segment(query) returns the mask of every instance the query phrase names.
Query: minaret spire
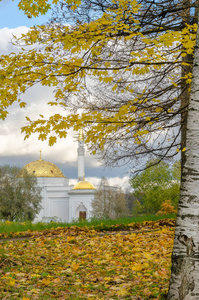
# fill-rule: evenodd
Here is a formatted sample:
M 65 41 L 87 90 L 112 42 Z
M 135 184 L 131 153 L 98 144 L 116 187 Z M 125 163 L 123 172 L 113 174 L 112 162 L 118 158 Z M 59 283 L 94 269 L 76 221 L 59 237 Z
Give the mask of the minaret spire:
M 78 141 L 84 141 L 83 129 L 80 129 L 79 132 Z
M 85 176 L 84 167 L 84 155 L 85 151 L 84 146 L 84 140 L 83 129 L 81 129 L 79 130 L 78 143 L 78 150 L 77 148 L 78 156 L 78 181 L 83 181 Z

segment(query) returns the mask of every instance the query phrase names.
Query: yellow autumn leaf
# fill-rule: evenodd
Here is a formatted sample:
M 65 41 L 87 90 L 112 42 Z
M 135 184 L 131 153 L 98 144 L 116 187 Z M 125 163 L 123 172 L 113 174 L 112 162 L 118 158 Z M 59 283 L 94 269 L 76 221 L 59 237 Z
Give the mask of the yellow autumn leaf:
M 24 102 L 20 102 L 19 106 L 22 108 L 26 106 L 28 104 Z
M 73 271 L 77 271 L 78 270 L 80 265 L 78 263 L 72 262 L 72 263 L 71 267 Z
M 104 277 L 104 281 L 105 281 L 109 282 L 113 280 L 111 277 Z
M 36 277 L 34 278 L 41 277 L 41 275 L 39 274 L 31 274 L 31 277 Z
M 12 278 L 11 277 L 7 283 L 9 286 L 13 287 L 14 286 L 16 282 L 15 279 Z
M 44 278 L 42 281 L 42 284 L 46 286 L 50 284 L 51 282 L 52 281 L 48 278 Z
M 56 143 L 57 139 L 55 136 L 51 136 L 49 139 L 49 145 L 51 146 Z
M 137 272 L 142 270 L 142 265 L 138 264 L 138 265 L 132 267 L 132 270 Z
M 128 292 L 125 288 L 121 287 L 117 292 L 118 296 L 124 296 L 128 294 Z

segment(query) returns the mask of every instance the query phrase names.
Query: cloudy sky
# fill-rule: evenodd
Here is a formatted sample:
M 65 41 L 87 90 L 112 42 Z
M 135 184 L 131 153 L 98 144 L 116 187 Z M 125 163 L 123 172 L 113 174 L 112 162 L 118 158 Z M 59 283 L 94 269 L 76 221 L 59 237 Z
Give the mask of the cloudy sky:
M 52 108 L 46 108 L 45 104 L 53 98 L 52 88 L 38 86 L 28 91 L 25 95 L 25 100 L 28 100 L 28 106 L 24 109 L 19 108 L 16 104 L 9 109 L 9 117 L 4 121 L 0 121 L 0 165 L 7 164 L 16 165 L 21 167 L 30 162 L 39 159 L 39 151 L 42 150 L 42 158 L 55 164 L 61 169 L 65 176 L 69 177 L 72 183 L 76 183 L 77 173 L 77 142 L 75 138 L 75 134 L 71 131 L 66 139 L 59 140 L 55 146 L 49 147 L 47 142 L 38 141 L 35 135 L 25 141 L 20 129 L 26 122 L 25 117 L 27 115 L 34 120 L 41 113 L 46 116 L 52 114 Z M 12 34 L 19 36 L 23 32 L 27 31 L 29 27 L 38 24 L 44 24 L 47 20 L 49 16 L 44 16 L 34 19 L 28 19 L 23 12 L 18 10 L 17 5 L 18 1 L 6 0 L 0 1 L 0 54 L 7 54 L 12 51 L 18 51 L 11 43 Z M 87 152 L 85 159 L 85 171 L 86 179 L 90 180 L 93 184 L 98 184 L 102 175 L 109 179 L 110 184 L 115 185 L 119 185 L 125 188 L 128 186 L 128 169 L 124 168 L 104 168 L 96 158 Z

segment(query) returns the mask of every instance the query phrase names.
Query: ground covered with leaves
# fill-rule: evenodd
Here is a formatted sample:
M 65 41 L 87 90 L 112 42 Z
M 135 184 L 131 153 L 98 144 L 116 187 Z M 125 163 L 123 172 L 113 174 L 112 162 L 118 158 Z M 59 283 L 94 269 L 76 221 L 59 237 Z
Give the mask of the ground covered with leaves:
M 38 232 L 31 233 L 31 237 L 22 239 L 17 238 L 0 241 L 0 299 L 9 299 L 31 300 L 40 299 L 44 300 L 57 299 L 145 299 L 163 299 L 167 291 L 170 272 L 171 259 L 174 231 L 174 220 L 164 220 L 155 222 L 145 222 L 141 224 L 133 224 L 127 228 L 129 230 L 119 231 L 114 230 L 101 232 L 93 229 L 73 227 L 69 228 L 59 228 Z

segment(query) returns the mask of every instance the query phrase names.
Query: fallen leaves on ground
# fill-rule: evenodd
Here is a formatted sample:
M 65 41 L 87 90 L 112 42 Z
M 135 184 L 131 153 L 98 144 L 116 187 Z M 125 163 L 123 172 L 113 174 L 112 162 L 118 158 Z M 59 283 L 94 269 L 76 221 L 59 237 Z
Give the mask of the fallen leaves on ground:
M 46 231 L 24 240 L 14 240 L 5 241 L 0 244 L 0 298 L 4 300 L 9 299 L 31 300 L 40 299 L 44 300 L 59 299 L 138 299 L 159 299 L 167 292 L 170 269 L 170 262 L 174 232 L 173 223 L 169 221 L 161 224 L 157 222 L 146 222 L 137 228 L 133 228 L 133 224 L 129 227 L 129 231 L 123 232 L 106 233 L 102 234 L 92 229 L 73 227 Z

